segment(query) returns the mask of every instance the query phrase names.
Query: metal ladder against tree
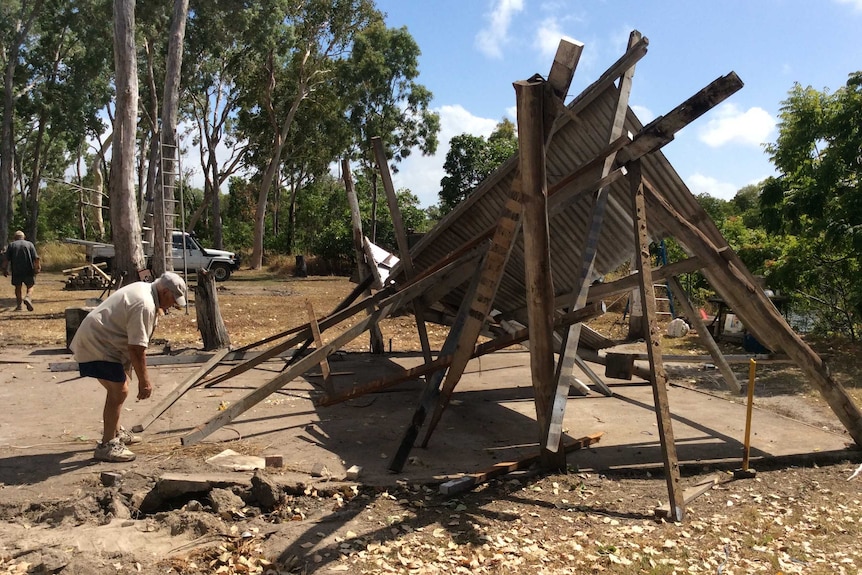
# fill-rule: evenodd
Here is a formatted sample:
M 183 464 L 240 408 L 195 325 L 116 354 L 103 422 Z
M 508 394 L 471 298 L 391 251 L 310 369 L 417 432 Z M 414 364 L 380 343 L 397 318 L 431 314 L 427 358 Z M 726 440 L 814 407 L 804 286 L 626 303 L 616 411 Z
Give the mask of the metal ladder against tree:
M 160 145 L 159 152 L 162 193 L 160 197 L 162 201 L 162 214 L 164 214 L 165 244 L 165 259 L 170 258 L 173 265 L 173 239 L 175 231 L 185 232 L 184 199 L 183 195 L 181 155 L 178 144 L 171 144 L 164 141 L 164 129 L 160 133 Z M 183 275 L 186 279 L 188 275 L 187 254 L 188 247 L 185 236 L 181 235 L 181 240 L 183 263 Z M 175 226 L 177 214 L 182 222 L 179 231 Z M 172 204 L 170 213 L 166 208 L 166 203 Z M 175 133 L 173 141 L 179 142 Z M 169 194 L 172 199 L 165 199 Z M 170 220 L 171 226 L 167 225 Z M 169 189 L 172 193 L 168 194 Z M 151 215 L 155 218 L 155 214 Z
M 670 286 L 669 280 L 662 284 L 658 284 L 654 285 L 658 315 L 666 315 L 673 319 L 676 317 L 673 300 L 673 293 Z M 659 246 L 659 252 L 658 257 L 662 266 L 666 266 L 668 262 L 667 259 L 667 249 L 665 239 L 661 239 Z M 665 297 L 658 297 L 663 290 Z M 666 302 L 667 311 L 663 310 Z

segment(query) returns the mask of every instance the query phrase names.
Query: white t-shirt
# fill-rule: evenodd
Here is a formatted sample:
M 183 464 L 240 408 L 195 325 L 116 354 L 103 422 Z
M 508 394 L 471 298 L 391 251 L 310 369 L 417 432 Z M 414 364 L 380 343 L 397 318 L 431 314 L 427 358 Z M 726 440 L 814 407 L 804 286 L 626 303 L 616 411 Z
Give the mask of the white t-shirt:
M 127 369 L 131 362 L 128 346 L 133 345 L 147 347 L 158 320 L 158 295 L 154 284 L 143 282 L 135 282 L 116 291 L 87 315 L 80 325 L 70 345 L 76 361 L 80 363 L 95 361 L 107 361 L 120 363 Z

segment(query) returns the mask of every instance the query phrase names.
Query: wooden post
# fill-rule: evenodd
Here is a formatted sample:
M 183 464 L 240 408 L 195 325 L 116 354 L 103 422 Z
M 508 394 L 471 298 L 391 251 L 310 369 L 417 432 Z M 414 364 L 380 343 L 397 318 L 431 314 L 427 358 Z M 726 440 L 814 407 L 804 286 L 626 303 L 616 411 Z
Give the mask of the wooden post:
M 545 168 L 545 107 L 550 104 L 547 84 L 543 81 L 528 80 L 515 83 L 519 140 L 519 168 L 522 179 L 522 191 L 526 295 L 528 308 L 528 326 L 530 334 L 530 361 L 537 420 L 539 425 L 541 451 L 540 456 L 541 466 L 546 469 L 566 469 L 566 454 L 556 446 L 552 451 L 546 447 L 550 424 L 554 390 L 554 292 L 551 274 L 550 243 L 547 207 L 547 190 Z
M 323 347 L 323 343 L 318 323 L 316 319 L 312 302 L 306 299 L 306 305 L 309 318 L 309 325 L 312 332 L 315 345 L 318 349 Z M 332 394 L 334 391 L 328 360 L 324 357 L 320 362 L 320 367 L 323 378 L 324 385 L 324 389 L 327 394 Z
M 375 266 L 373 261 L 367 262 L 364 247 L 364 237 L 362 231 L 361 217 L 348 160 L 344 158 L 341 165 L 343 178 L 350 208 L 353 227 L 353 240 L 360 281 L 364 280 L 371 271 L 366 266 Z M 384 343 L 382 334 L 378 325 L 374 324 L 369 328 L 371 354 L 384 354 Z M 365 292 L 366 297 L 371 295 L 370 289 Z
M 675 445 L 667 393 L 667 376 L 662 363 L 660 334 L 656 318 L 656 309 L 654 287 L 650 264 L 649 240 L 640 160 L 629 164 L 629 174 L 632 197 L 632 212 L 636 244 L 635 259 L 644 314 L 648 325 L 645 336 L 647 352 L 651 368 L 650 381 L 653 390 L 660 442 L 664 463 L 670 506 L 669 517 L 675 521 L 682 521 L 685 513 L 683 490 L 681 486 L 680 470 Z
M 230 347 L 230 339 L 219 309 L 217 293 L 214 276 L 205 270 L 199 269 L 197 273 L 197 285 L 195 289 L 195 308 L 198 327 L 202 337 L 204 350 L 206 351 Z
M 669 280 L 671 284 L 672 292 L 676 295 L 684 313 L 695 329 L 701 342 L 706 348 L 722 375 L 729 390 L 738 394 L 742 391 L 736 377 L 702 319 L 689 300 L 683 287 L 676 276 L 672 276 Z
M 512 195 L 507 201 L 495 228 L 491 245 L 481 271 L 482 275 L 463 328 L 451 366 L 446 374 L 438 402 L 428 426 L 423 443 L 426 446 L 468 362 L 482 328 L 490 312 L 516 238 L 520 230 L 521 200 L 521 187 L 520 174 L 516 174 L 512 184 Z M 561 40 L 547 81 L 548 97 L 564 97 L 570 84 L 583 49 L 583 44 Z M 552 134 L 553 121 L 557 114 L 557 108 L 549 104 L 542 108 L 541 135 L 544 148 Z
M 380 137 L 373 137 L 372 143 L 382 182 L 387 198 L 399 250 L 400 265 L 403 267 L 405 276 L 408 281 L 412 279 L 415 274 L 406 234 L 396 194 L 389 170 L 384 149 Z M 419 299 L 413 301 L 413 309 L 423 355 L 426 363 L 432 361 L 432 356 L 424 316 L 424 307 Z
M 389 469 L 394 472 L 401 472 L 429 411 L 436 405 L 440 410 L 440 402 L 444 401 L 440 391 L 440 385 L 447 372 L 443 369 L 434 372 L 428 379 L 418 406 L 403 436 Z M 484 277 L 483 271 L 490 253 L 485 255 L 480 265 L 474 273 L 458 312 L 441 350 L 440 356 L 453 355 L 452 363 L 459 358 L 457 354 L 463 353 L 463 342 L 468 339 L 463 333 L 471 321 L 477 321 L 473 315 L 471 305 L 475 301 L 477 292 Z M 429 428 L 433 429 L 434 420 Z M 434 415 L 439 418 L 436 409 Z M 465 366 L 467 361 L 462 361 Z

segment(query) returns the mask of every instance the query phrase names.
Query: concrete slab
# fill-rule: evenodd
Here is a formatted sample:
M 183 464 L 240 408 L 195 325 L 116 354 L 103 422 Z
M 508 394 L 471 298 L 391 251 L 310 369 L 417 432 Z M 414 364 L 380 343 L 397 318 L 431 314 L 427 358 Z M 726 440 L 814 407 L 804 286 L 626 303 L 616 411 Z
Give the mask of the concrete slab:
M 200 469 L 208 457 L 240 439 L 246 453 L 257 456 L 283 455 L 285 472 L 309 478 L 314 467 L 325 466 L 335 480 L 344 479 L 352 466 L 362 467 L 361 483 L 383 486 L 397 481 L 438 482 L 461 474 L 484 470 L 496 463 L 535 455 L 539 433 L 535 418 L 528 352 L 499 352 L 471 362 L 426 450 L 416 447 L 402 473 L 393 474 L 387 468 L 417 405 L 422 384 L 416 381 L 328 408 L 316 408 L 312 400 L 322 380 L 311 374 L 295 380 L 204 440 L 211 450 L 179 447 L 180 437 L 219 413 L 219 407 L 237 401 L 281 372 L 283 361 L 272 361 L 215 387 L 194 387 L 142 434 L 146 440 L 133 467 L 144 474 L 168 467 L 173 471 L 184 471 L 184 464 Z M 0 378 L 0 483 L 35 489 L 43 482 L 73 482 L 86 475 L 117 467 L 91 461 L 92 450 L 100 432 L 104 392 L 95 380 L 77 378 L 75 372 L 51 373 L 47 363 L 72 359 L 68 354 L 6 349 L 0 352 L 0 362 L 5 361 Z M 598 394 L 570 397 L 563 428 L 569 439 L 603 431 L 602 440 L 591 448 L 569 454 L 569 462 L 593 471 L 631 467 L 660 467 L 662 460 L 650 385 L 609 380 L 614 397 Z M 741 460 L 745 420 L 744 400 L 730 401 L 690 389 L 671 386 L 669 397 L 678 454 L 682 464 L 705 465 L 720 463 L 735 465 Z M 828 454 L 853 456 L 844 449 L 849 436 L 830 432 L 762 410 L 754 410 L 751 465 L 764 458 L 803 457 Z M 339 354 L 330 359 L 336 388 L 354 386 L 421 363 L 416 355 L 374 357 L 364 354 Z M 121 423 L 130 428 L 198 366 L 152 367 L 155 384 L 153 399 L 143 402 L 134 401 L 134 385 Z

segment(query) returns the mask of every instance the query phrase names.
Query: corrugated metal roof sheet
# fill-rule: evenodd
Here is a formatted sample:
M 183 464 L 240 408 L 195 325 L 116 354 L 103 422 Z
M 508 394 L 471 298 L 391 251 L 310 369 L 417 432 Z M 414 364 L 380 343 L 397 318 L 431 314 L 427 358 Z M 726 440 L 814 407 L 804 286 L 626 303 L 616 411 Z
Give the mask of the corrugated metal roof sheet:
M 454 210 L 440 221 L 411 251 L 416 272 L 420 273 L 495 226 L 511 193 L 512 184 L 519 162 L 516 155 L 506 162 Z M 546 169 L 549 188 L 597 156 L 608 146 L 610 129 L 618 97 L 617 87 L 612 83 L 579 112 L 576 119 L 566 115 L 560 118 L 546 152 Z M 562 210 L 549 216 L 553 284 L 557 296 L 575 289 L 581 271 L 584 246 L 592 217 L 594 190 L 579 196 Z M 635 244 L 631 210 L 631 195 L 627 178 L 620 178 L 610 186 L 610 194 L 599 239 L 595 268 L 596 278 L 610 273 L 633 257 Z M 658 150 L 642 158 L 643 175 L 685 215 L 703 212 L 696 200 L 663 154 Z M 519 237 L 513 249 L 493 305 L 506 318 L 525 320 L 524 251 L 523 238 Z M 463 299 L 469 276 L 440 301 L 452 309 L 457 309 Z M 633 134 L 638 133 L 644 126 L 629 108 L 624 129 Z M 650 235 L 655 241 L 665 236 L 667 231 L 648 221 Z M 596 167 L 591 182 L 599 179 L 601 167 Z

